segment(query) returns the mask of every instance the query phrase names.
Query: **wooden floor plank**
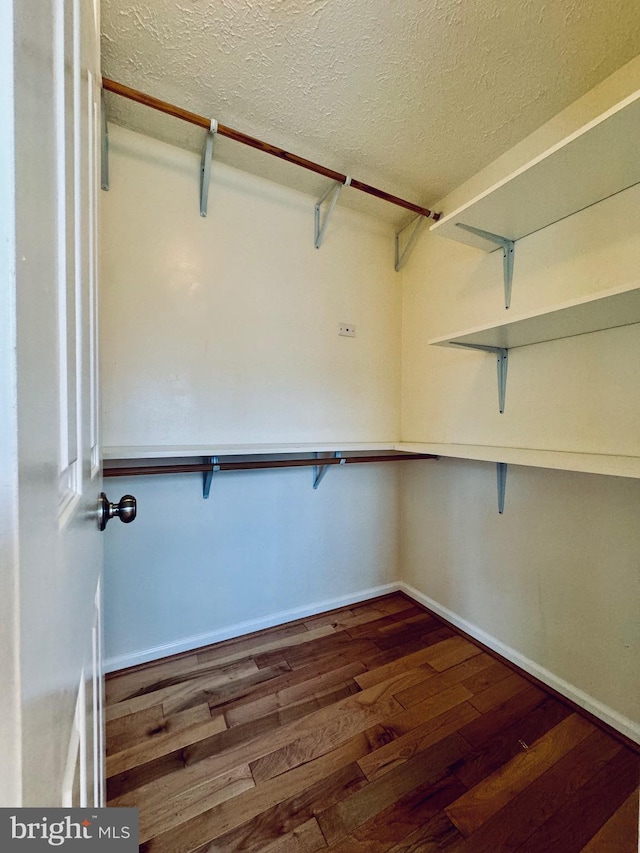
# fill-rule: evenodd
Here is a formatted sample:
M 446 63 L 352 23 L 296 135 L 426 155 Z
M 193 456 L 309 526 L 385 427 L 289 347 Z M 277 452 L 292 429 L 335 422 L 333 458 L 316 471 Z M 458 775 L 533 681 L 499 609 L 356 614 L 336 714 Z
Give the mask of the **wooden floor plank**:
M 345 607 L 332 611 L 325 612 L 312 616 L 303 619 L 301 624 L 308 630 L 329 625 L 335 628 L 339 623 L 342 627 L 342 623 L 356 619 L 357 608 Z M 377 617 L 366 611 L 363 615 L 361 612 L 361 618 L 370 620 Z
M 395 623 L 383 626 L 378 631 L 378 637 L 391 636 L 397 636 L 406 630 L 426 626 L 442 626 L 442 623 L 429 614 L 424 611 L 414 607 L 409 610 L 405 610 L 398 613 L 394 614 Z
M 527 748 L 569 715 L 570 711 L 567 706 L 553 699 L 547 700 L 507 728 L 498 729 L 495 735 L 476 748 L 460 762 L 452 767 L 452 771 L 460 778 L 467 787 L 472 788 L 490 774 Z M 459 730 L 464 738 L 466 726 Z
M 594 731 L 593 725 L 578 715 L 572 714 L 554 727 L 528 749 L 521 752 L 500 768 L 484 779 L 447 809 L 448 816 L 464 835 L 469 835 L 505 805 L 517 794 L 530 784 L 564 755 Z
M 107 732 L 108 755 L 114 754 L 136 744 L 144 743 L 168 734 L 186 729 L 198 723 L 210 722 L 212 718 L 208 704 L 204 703 L 194 706 L 182 712 L 165 716 L 163 706 L 156 706 L 126 717 L 109 722 L 106 727 Z
M 112 755 L 138 743 L 146 740 L 150 732 L 154 731 L 158 726 L 162 726 L 165 719 L 161 703 L 157 705 L 126 715 L 105 721 L 106 749 L 106 755 Z M 211 718 L 208 705 L 205 705 L 207 719 Z
M 392 614 L 400 613 L 408 607 L 406 606 L 413 604 L 407 597 L 400 593 L 394 593 L 379 599 L 375 600 L 375 607 L 385 613 Z
M 565 853 L 578 853 L 586 843 L 615 812 L 638 786 L 638 757 L 627 750 L 621 750 L 615 757 L 580 789 L 579 794 L 561 808 L 518 848 L 519 853 L 554 853 L 561 850 Z M 628 853 L 624 845 L 618 853 Z M 624 840 L 629 853 L 635 853 Z
M 524 853 L 637 853 L 638 755 L 572 707 L 398 592 L 108 676 L 109 704 L 106 711 L 108 805 L 140 808 L 141 851 L 160 853 Z
M 184 825 L 160 834 L 141 846 L 141 851 L 151 850 L 155 853 L 188 853 L 226 834 L 269 809 L 298 794 L 315 784 L 326 781 L 326 777 L 340 769 L 356 762 L 369 748 L 365 737 L 360 735 L 328 754 L 268 781 L 233 799 L 200 814 Z
M 267 731 L 247 740 L 239 741 L 232 735 L 233 731 L 210 734 L 204 724 L 174 735 L 174 741 L 181 745 L 170 752 L 162 751 L 163 745 L 169 742 L 169 738 L 161 739 L 137 752 L 134 747 L 112 757 L 111 762 L 107 761 L 108 789 L 110 798 L 121 795 L 133 787 L 150 782 L 166 773 L 173 772 L 209 757 L 216 756 L 215 774 L 222 774 L 238 764 L 250 764 L 262 757 L 308 734 L 313 733 L 332 723 L 334 719 L 353 710 L 368 709 L 373 716 L 376 712 L 376 704 L 390 700 L 393 707 L 401 708 L 393 698 L 394 691 L 416 681 L 419 674 L 410 671 L 398 675 L 368 689 L 343 699 L 331 706 L 300 717 L 291 722 L 279 727 L 270 726 Z M 184 743 L 190 732 L 194 735 L 191 742 Z
M 382 650 L 373 637 L 371 641 L 376 645 L 377 653 L 366 660 L 368 668 L 373 669 L 394 663 L 415 653 L 422 653 L 428 648 L 455 637 L 455 633 L 451 629 L 444 627 L 440 627 L 426 634 L 398 644 L 393 644 Z
M 369 639 L 378 635 L 380 630 L 385 627 L 398 625 L 398 616 L 402 616 L 402 612 L 398 614 L 383 614 L 378 610 L 376 618 L 358 625 L 352 625 L 345 629 L 348 634 L 354 639 Z M 411 615 L 416 615 L 413 611 Z
M 362 689 L 365 689 L 386 681 L 398 674 L 402 674 L 408 670 L 417 670 L 418 668 L 423 672 L 424 676 L 420 681 L 429 676 L 436 674 L 426 661 L 430 649 L 424 649 L 424 650 L 402 657 L 384 665 L 376 667 L 356 677 L 355 680 Z M 409 687 L 414 685 L 406 685 Z
M 175 771 L 160 776 L 134 788 L 109 798 L 109 805 L 120 807 L 139 807 L 142 812 L 173 797 L 177 797 L 212 780 L 227 778 L 231 780 L 238 780 L 247 779 L 252 783 L 246 787 L 253 787 L 253 778 L 247 765 L 238 765 L 222 774 L 217 773 L 213 761 L 206 759 L 192 766 L 182 767 Z
M 389 806 L 381 811 L 370 820 L 358 827 L 346 837 L 341 839 L 329 848 L 330 853 L 386 853 L 407 838 L 424 828 L 434 817 L 443 816 L 443 808 L 458 797 L 465 790 L 460 782 L 450 775 L 444 775 L 435 782 L 423 783 L 399 798 Z M 451 826 L 450 822 L 444 816 L 447 823 Z
M 225 684 L 197 690 L 197 686 L 189 696 L 173 697 L 163 703 L 164 713 L 174 713 L 204 701 L 208 702 L 212 714 L 223 709 L 228 705 L 253 694 L 253 690 L 258 685 L 262 685 L 264 690 L 264 684 L 274 682 L 278 677 L 290 672 L 288 664 L 282 663 L 263 669 L 259 669 L 242 679 L 235 679 Z
M 389 619 L 388 624 L 393 625 L 399 620 L 404 621 L 412 617 L 423 615 L 419 608 L 407 602 L 407 606 L 403 609 L 392 614 L 387 614 L 373 605 L 351 608 L 337 614 L 322 614 L 311 618 L 304 623 L 310 631 L 314 627 L 330 624 L 334 629 L 350 631 L 358 627 L 366 625 L 381 619 Z
M 582 849 L 580 853 L 623 853 L 635 853 L 640 847 L 638 836 L 638 815 L 640 790 L 636 789 L 612 816 Z
M 176 672 L 152 679 L 146 679 L 145 683 L 129 684 L 128 689 L 119 691 L 121 698 L 111 703 L 116 705 L 118 701 L 136 700 L 142 697 L 151 697 L 158 700 L 166 689 L 175 687 L 180 685 L 185 686 L 192 682 L 210 683 L 214 678 L 219 678 L 222 683 L 236 677 L 236 673 L 242 673 L 241 677 L 256 671 L 257 667 L 253 661 L 246 658 L 233 664 L 219 665 L 215 663 L 195 664 L 186 672 Z
M 352 639 L 346 631 L 337 631 L 329 627 L 316 630 L 321 635 L 303 643 L 291 644 L 283 648 L 261 652 L 253 658 L 259 667 L 272 665 L 273 659 L 279 659 L 284 658 L 293 669 L 297 665 L 307 666 L 324 657 L 337 655 L 341 653 L 349 653 L 352 647 Z M 367 643 L 365 648 L 372 648 L 371 644 Z
M 291 832 L 284 835 L 262 848 L 262 853 L 316 853 L 321 850 L 326 850 L 327 845 L 316 819 L 312 818 Z
M 478 655 L 467 660 L 472 662 L 478 657 L 489 657 L 490 662 L 489 666 L 483 668 L 464 679 L 462 683 L 475 696 L 481 695 L 489 689 L 496 689 L 498 685 L 513 675 L 513 671 L 500 662 L 493 660 L 488 655 Z M 445 671 L 442 675 L 446 675 L 451 669 Z M 525 682 L 525 686 L 528 686 L 529 682 Z M 475 702 L 474 706 L 478 707 Z
M 106 764 L 106 774 L 108 779 L 122 773 L 139 767 L 183 749 L 196 742 L 213 737 L 226 730 L 226 722 L 221 714 L 206 721 L 150 739 L 140 741 L 130 747 L 107 757 Z
M 273 649 L 297 642 L 305 642 L 304 636 L 309 633 L 313 634 L 308 639 L 327 633 L 331 633 L 331 629 L 324 626 L 316 626 L 324 630 L 315 634 L 311 633 L 303 623 L 297 622 L 267 629 L 255 633 L 234 638 L 198 650 L 198 659 L 199 663 L 226 662 L 229 657 L 235 659 L 255 656 L 266 647 Z
M 225 711 L 225 716 L 230 727 L 247 724 L 252 721 L 261 719 L 272 714 L 278 714 L 283 720 L 288 711 L 303 705 L 311 710 L 315 701 L 317 708 L 323 707 L 328 704 L 326 700 L 328 696 L 333 696 L 335 701 L 344 696 L 350 695 L 361 690 L 352 678 L 345 681 L 338 681 L 332 684 L 322 684 L 319 679 L 317 685 L 310 681 L 305 692 L 298 696 L 285 690 L 270 696 L 264 696 L 252 703 L 243 704 Z M 317 686 L 316 690 L 312 690 L 312 686 Z
M 254 787 L 254 781 L 249 768 L 245 766 L 236 768 L 220 776 L 211 776 L 210 773 L 196 781 L 190 780 L 191 784 L 174 793 L 167 785 L 156 785 L 154 790 L 136 791 L 137 797 L 130 797 L 130 802 L 123 801 L 118 805 L 127 806 L 134 802 L 140 810 L 140 843 L 185 822 L 220 803 L 227 801 Z
M 482 649 L 462 636 L 455 636 L 432 647 L 427 661 L 436 671 L 441 672 L 469 658 L 482 653 Z
M 425 824 L 416 830 L 392 848 L 388 853 L 439 853 L 444 850 L 448 850 L 456 841 L 462 837 L 457 828 L 453 825 L 444 812 L 440 812 Z
M 139 695 L 115 704 L 108 709 L 114 712 L 113 716 L 123 716 L 117 713 L 118 709 L 124 706 L 127 714 L 162 704 L 168 713 L 184 710 L 188 706 L 207 701 L 208 691 L 213 695 L 215 691 L 234 682 L 239 682 L 252 677 L 259 677 L 259 670 L 254 661 L 245 659 L 241 661 L 214 668 L 206 667 L 206 675 L 198 673 L 198 677 L 180 682 L 176 682 L 152 691 L 146 691 Z
M 249 658 L 257 660 L 258 655 L 278 653 L 295 647 L 299 645 L 306 645 L 320 639 L 336 633 L 330 625 L 317 628 L 312 631 L 307 631 L 303 626 L 298 629 L 277 635 L 275 639 L 268 636 L 259 639 L 257 643 L 252 639 L 237 642 L 233 645 L 220 649 L 211 649 L 198 655 L 199 661 L 204 664 L 226 665 Z
M 287 742 L 286 738 L 279 736 L 274 740 L 273 733 L 284 726 L 294 740 L 298 730 L 289 728 L 296 720 L 305 720 L 321 707 L 325 707 L 351 695 L 351 691 L 338 690 L 335 697 L 330 694 L 324 697 L 326 705 L 317 699 L 226 730 L 224 717 L 218 717 L 208 726 L 195 726 L 172 739 L 162 739 L 155 744 L 152 752 L 147 745 L 132 748 L 119 757 L 121 764 L 112 768 L 113 772 L 107 776 L 108 799 L 119 797 L 166 775 L 175 773 L 202 762 L 207 762 L 207 772 L 216 775 L 232 770 L 234 766 L 248 763 L 273 748 L 274 743 Z
M 462 703 L 448 711 L 433 718 L 426 723 L 418 727 L 408 734 L 387 743 L 381 744 L 379 748 L 361 760 L 360 764 L 368 779 L 372 780 L 382 776 L 408 760 L 416 754 L 424 751 L 433 745 L 445 739 L 450 735 L 459 731 L 462 726 L 478 713 L 467 703 Z
M 369 661 L 377 657 L 381 652 L 372 640 L 368 639 L 349 640 L 349 635 L 345 632 L 340 632 L 341 644 L 333 649 L 331 646 L 314 650 L 306 651 L 304 655 L 294 656 L 288 653 L 286 659 L 292 671 L 314 667 L 320 672 L 325 672 L 343 665 L 356 662 L 361 662 L 369 669 Z M 266 666 L 278 659 L 275 655 L 263 655 L 256 658 L 256 662 L 259 667 Z
M 406 794 L 425 783 L 437 784 L 446 774 L 446 767 L 458 758 L 466 747 L 456 735 L 439 742 L 440 747 L 438 754 L 427 757 L 422 753 L 392 770 L 383 777 L 370 783 L 345 801 L 316 815 L 324 835 L 330 845 L 335 844 L 369 821 Z
M 425 638 L 431 633 L 442 630 L 443 627 L 441 623 L 427 615 L 417 616 L 382 627 L 371 637 L 379 648 L 383 650 Z
M 109 674 L 105 679 L 105 706 L 115 704 L 132 695 L 149 684 L 166 678 L 179 676 L 180 674 L 189 675 L 198 665 L 198 657 L 197 652 L 164 661 L 156 662 L 123 671 Z
M 493 666 L 494 661 L 488 654 L 478 654 L 440 673 L 434 673 L 433 677 L 407 689 L 397 694 L 396 698 L 404 707 L 408 708 L 441 691 L 451 687 L 485 671 Z
M 393 716 L 401 707 L 392 696 L 373 705 L 339 715 L 329 724 L 251 763 L 251 770 L 257 783 L 265 781 L 329 752 L 348 739 Z
M 507 677 L 488 687 L 475 695 L 471 702 L 482 714 L 486 713 L 494 708 L 499 706 L 516 694 L 528 688 L 530 684 L 527 680 L 517 674 L 511 673 Z
M 494 736 L 500 730 L 505 729 L 543 703 L 548 696 L 540 688 L 530 685 L 527 689 L 517 694 L 490 712 L 486 712 L 476 720 L 464 728 L 461 733 L 469 743 L 475 746 L 479 746 Z
M 455 846 L 450 853 L 493 853 L 497 850 L 506 853 L 516 850 L 523 843 L 573 796 L 588 781 L 622 749 L 621 745 L 600 731 L 595 731 L 525 789 L 510 801 L 463 842 Z
M 334 660 L 331 665 L 303 667 L 295 670 L 284 670 L 277 680 L 265 679 L 263 685 L 258 689 L 254 689 L 223 704 L 216 706 L 224 711 L 228 724 L 232 726 L 255 719 L 292 704 L 301 699 L 308 698 L 315 693 L 320 693 L 326 688 L 352 680 L 366 670 L 360 661 L 349 662 L 340 667 Z
M 342 767 L 324 778 L 276 804 L 204 846 L 200 851 L 224 851 L 228 853 L 255 851 L 262 851 L 265 844 L 270 844 L 284 835 L 292 835 L 317 813 L 347 799 L 367 783 L 355 763 Z

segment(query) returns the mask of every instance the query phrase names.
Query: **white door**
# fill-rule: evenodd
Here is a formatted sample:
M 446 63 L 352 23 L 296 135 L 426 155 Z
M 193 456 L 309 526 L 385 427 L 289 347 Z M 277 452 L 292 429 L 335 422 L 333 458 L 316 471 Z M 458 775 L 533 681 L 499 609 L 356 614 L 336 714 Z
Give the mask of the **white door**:
M 103 805 L 101 635 L 102 537 L 96 519 L 101 480 L 98 428 L 96 329 L 97 207 L 100 85 L 98 0 L 9 0 L 0 4 L 0 244 L 0 519 L 0 806 Z

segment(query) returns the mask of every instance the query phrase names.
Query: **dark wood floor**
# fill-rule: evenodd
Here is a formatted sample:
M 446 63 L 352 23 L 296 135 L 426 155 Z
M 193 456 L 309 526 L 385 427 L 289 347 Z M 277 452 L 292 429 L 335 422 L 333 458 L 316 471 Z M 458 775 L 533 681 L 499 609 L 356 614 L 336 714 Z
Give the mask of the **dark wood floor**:
M 563 703 L 539 688 L 402 596 L 397 594 L 114 675 L 107 679 L 108 805 L 140 807 L 141 850 L 171 853 L 234 851 L 370 853 L 424 851 L 455 853 L 637 853 L 639 755 Z

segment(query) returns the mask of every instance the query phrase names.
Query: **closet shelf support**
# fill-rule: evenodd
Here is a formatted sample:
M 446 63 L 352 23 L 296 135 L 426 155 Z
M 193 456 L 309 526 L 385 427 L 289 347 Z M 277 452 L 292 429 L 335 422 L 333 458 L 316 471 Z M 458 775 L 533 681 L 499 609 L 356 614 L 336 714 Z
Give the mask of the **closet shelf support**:
M 207 134 L 201 158 L 200 177 L 200 213 L 201 217 L 206 217 L 208 210 L 208 201 L 210 181 L 211 163 L 214 143 L 218 125 L 217 121 L 214 118 L 211 122 L 211 128 Z
M 503 269 L 505 309 L 509 309 L 511 300 L 515 247 L 515 241 L 462 223 L 456 223 L 457 226 L 465 230 L 501 247 L 503 252 Z
M 395 234 L 395 263 L 394 268 L 396 272 L 400 271 L 408 259 L 414 247 L 426 221 L 423 216 L 419 215 L 411 220 Z M 403 237 L 413 224 L 413 228 L 404 242 L 402 250 L 400 247 L 403 242 Z
M 109 191 L 109 152 L 108 131 L 106 107 L 104 90 L 101 90 L 101 189 L 105 191 Z
M 507 463 L 496 462 L 497 478 L 498 511 L 501 515 L 504 510 L 507 473 Z
M 508 363 L 508 348 L 451 341 L 449 345 L 453 346 L 493 353 L 497 356 L 497 376 L 498 388 L 499 408 L 500 414 L 504 413 L 506 393 L 506 386 Z
M 335 183 L 327 189 L 325 193 L 315 205 L 314 212 L 314 245 L 317 250 L 322 244 L 325 234 L 328 225 L 343 187 L 351 185 L 351 179 L 348 175 L 342 183 Z M 322 205 L 326 203 L 326 212 L 322 221 Z
M 210 458 L 211 469 L 203 472 L 203 499 L 208 499 L 210 494 L 210 490 L 214 473 L 220 472 L 219 458 L 216 456 Z
M 313 470 L 314 478 L 313 489 L 316 490 L 329 469 L 328 463 L 323 465 L 314 465 Z M 347 460 L 342 455 L 340 451 L 335 451 L 333 457 L 334 459 L 338 459 L 340 465 L 344 465 Z M 316 452 L 316 458 L 319 456 Z

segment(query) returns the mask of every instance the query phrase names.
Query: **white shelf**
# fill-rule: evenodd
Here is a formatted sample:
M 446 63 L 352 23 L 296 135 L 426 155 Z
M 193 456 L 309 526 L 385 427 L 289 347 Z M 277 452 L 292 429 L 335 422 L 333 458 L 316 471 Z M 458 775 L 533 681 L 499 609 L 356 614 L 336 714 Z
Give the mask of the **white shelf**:
M 499 462 L 523 466 L 640 479 L 640 457 L 603 454 L 592 454 L 507 447 L 456 444 L 400 442 L 394 448 L 399 451 L 415 453 L 428 453 L 443 457 L 492 462 Z
M 119 446 L 103 447 L 103 460 L 175 458 L 225 456 L 261 455 L 296 453 L 328 452 L 389 451 L 394 449 L 394 441 L 389 442 L 363 443 L 346 442 L 341 444 L 333 443 L 300 443 L 294 444 L 276 443 L 232 445 L 224 444 L 196 445 Z
M 103 450 L 104 460 L 121 459 L 146 459 L 212 456 L 231 456 L 316 452 L 352 451 L 369 451 L 402 452 L 410 454 L 432 454 L 437 456 L 491 462 L 503 462 L 509 464 L 640 479 L 640 457 L 542 450 L 523 448 L 443 443 L 406 442 L 380 442 L 374 443 L 316 444 L 305 443 L 293 444 L 265 444 L 186 446 L 144 446 L 108 447 Z
M 482 326 L 430 340 L 429 344 L 443 346 L 454 346 L 463 344 L 469 346 L 489 346 L 509 349 L 633 324 L 640 322 L 640 285 L 636 282 L 631 285 L 626 285 L 564 303 L 551 310 L 534 312 L 518 317 L 509 316 L 508 321 Z
M 640 136 L 640 91 L 638 91 L 465 204 L 430 227 L 432 232 L 487 251 L 496 250 L 495 244 L 461 229 L 458 223 L 484 230 L 511 240 L 517 240 L 640 182 L 640 158 L 638 154 L 638 140 Z

